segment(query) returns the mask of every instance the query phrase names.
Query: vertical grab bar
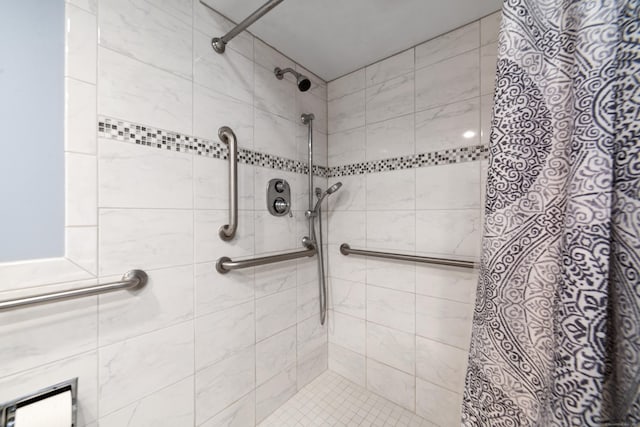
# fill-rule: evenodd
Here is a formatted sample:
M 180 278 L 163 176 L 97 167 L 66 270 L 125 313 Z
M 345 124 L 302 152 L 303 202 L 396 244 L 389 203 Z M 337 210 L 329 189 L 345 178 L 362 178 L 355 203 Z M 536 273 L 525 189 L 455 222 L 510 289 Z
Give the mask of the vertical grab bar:
M 237 143 L 237 139 L 231 128 L 224 126 L 219 129 L 218 135 L 221 141 L 228 145 L 229 157 L 229 223 L 220 227 L 219 232 L 220 238 L 224 241 L 231 241 L 235 236 L 238 224 L 238 214 L 237 161 L 238 154 Z

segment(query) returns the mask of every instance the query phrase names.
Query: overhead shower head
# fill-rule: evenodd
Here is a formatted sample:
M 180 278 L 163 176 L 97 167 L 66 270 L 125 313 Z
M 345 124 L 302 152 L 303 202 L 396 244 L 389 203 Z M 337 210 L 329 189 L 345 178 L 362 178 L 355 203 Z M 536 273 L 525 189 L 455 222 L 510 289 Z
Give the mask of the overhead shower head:
M 277 79 L 281 80 L 284 78 L 284 74 L 289 73 L 293 74 L 296 77 L 298 89 L 302 92 L 305 92 L 310 89 L 311 85 L 311 81 L 305 76 L 299 73 L 291 68 L 282 69 L 279 67 L 274 68 L 274 73 Z

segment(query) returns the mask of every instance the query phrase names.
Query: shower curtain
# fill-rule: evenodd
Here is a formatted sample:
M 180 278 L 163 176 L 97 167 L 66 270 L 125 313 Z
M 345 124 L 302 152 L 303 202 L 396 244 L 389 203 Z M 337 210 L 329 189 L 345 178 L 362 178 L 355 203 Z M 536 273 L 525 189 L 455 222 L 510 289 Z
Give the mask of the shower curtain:
M 463 426 L 634 426 L 640 424 L 640 0 L 504 0 L 499 46 L 480 274 L 462 412 Z

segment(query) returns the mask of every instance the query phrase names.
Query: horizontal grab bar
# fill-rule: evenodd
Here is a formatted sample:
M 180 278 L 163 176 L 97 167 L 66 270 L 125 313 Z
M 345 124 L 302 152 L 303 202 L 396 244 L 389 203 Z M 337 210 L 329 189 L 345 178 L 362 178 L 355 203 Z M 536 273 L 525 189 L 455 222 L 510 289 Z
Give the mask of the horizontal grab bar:
M 105 293 L 123 289 L 136 290 L 143 288 L 146 284 L 148 280 L 147 274 L 141 270 L 130 270 L 124 275 L 120 281 L 101 284 L 93 286 L 75 289 L 54 292 L 32 296 L 0 301 L 0 311 L 7 310 L 32 305 L 77 298 Z
M 474 268 L 475 263 L 471 261 L 458 260 L 442 258 L 437 258 L 402 254 L 356 249 L 352 249 L 348 244 L 344 243 L 340 247 L 340 252 L 344 255 L 362 255 L 381 258 L 397 260 L 408 261 L 432 264 L 468 268 Z
M 267 256 L 243 260 L 235 261 L 232 260 L 228 257 L 222 257 L 217 260 L 216 265 L 216 270 L 221 274 L 225 274 L 232 270 L 242 269 L 274 263 L 312 256 L 316 254 L 316 248 L 310 248 L 300 251 L 292 252 Z

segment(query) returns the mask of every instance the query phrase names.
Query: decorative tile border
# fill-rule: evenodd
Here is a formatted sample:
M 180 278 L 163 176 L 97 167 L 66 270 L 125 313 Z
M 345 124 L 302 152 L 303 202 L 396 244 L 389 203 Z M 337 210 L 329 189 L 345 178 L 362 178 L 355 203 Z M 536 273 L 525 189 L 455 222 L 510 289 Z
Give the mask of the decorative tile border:
M 214 141 L 185 135 L 170 131 L 155 128 L 108 117 L 98 117 L 98 137 L 147 146 L 154 148 L 185 153 L 226 160 L 229 154 L 227 146 L 218 141 Z M 308 174 L 308 165 L 299 161 L 238 147 L 238 162 L 243 164 L 252 165 L 302 174 Z M 314 165 L 314 175 L 326 177 L 328 172 L 326 167 Z
M 489 150 L 487 146 L 479 145 L 475 146 L 469 146 L 411 155 L 387 159 L 330 167 L 328 177 L 337 177 L 398 170 L 417 168 L 423 167 L 476 161 L 488 159 Z
M 167 150 L 226 160 L 228 156 L 228 150 L 225 144 L 215 141 L 194 137 L 108 117 L 98 117 L 98 136 L 104 138 Z M 327 168 L 320 166 L 314 166 L 314 175 L 324 177 L 337 177 L 381 172 L 483 160 L 488 158 L 488 146 L 477 145 L 387 159 L 338 166 Z M 239 163 L 303 174 L 308 174 L 308 165 L 299 161 L 243 148 L 238 148 L 238 159 Z

